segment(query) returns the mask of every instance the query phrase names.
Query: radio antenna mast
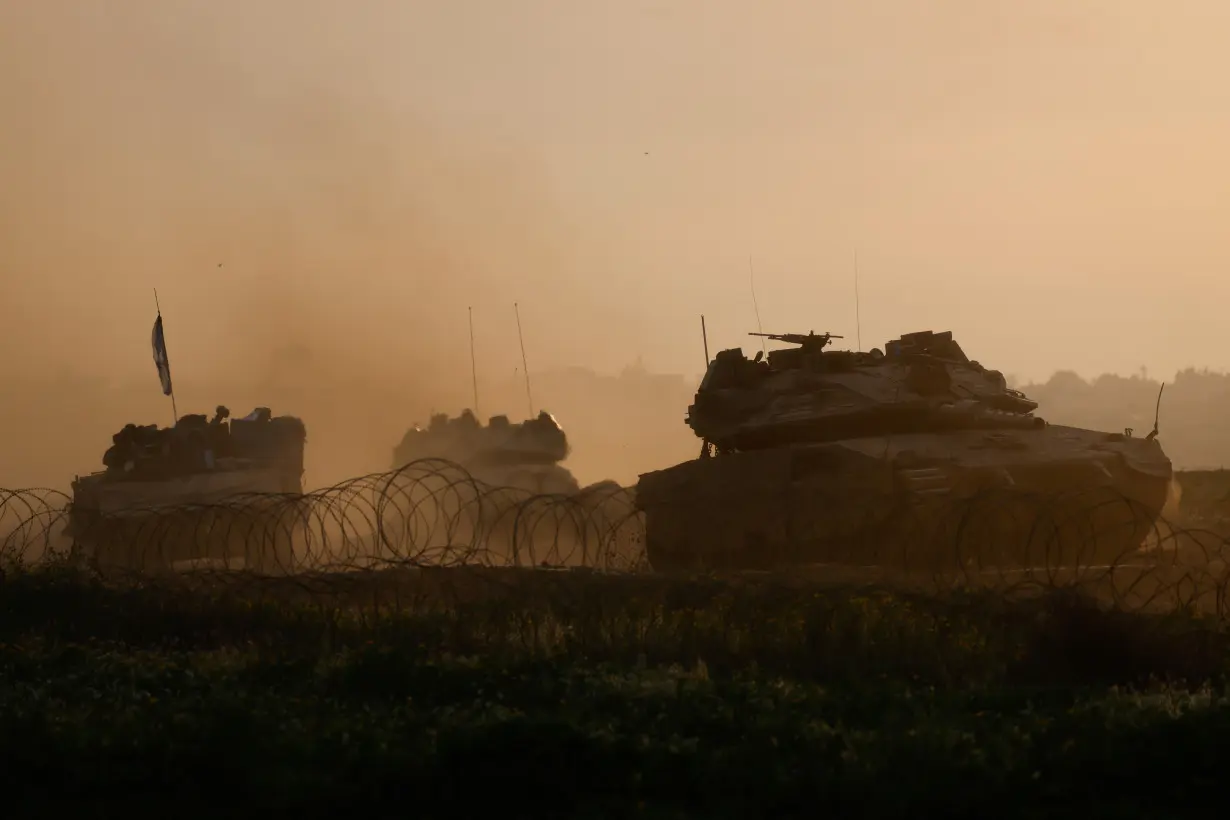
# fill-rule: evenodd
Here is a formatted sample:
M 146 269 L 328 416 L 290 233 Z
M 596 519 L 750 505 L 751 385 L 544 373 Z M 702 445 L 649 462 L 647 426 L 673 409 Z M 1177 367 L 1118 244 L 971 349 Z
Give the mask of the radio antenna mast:
M 469 319 L 470 350 L 471 354 L 473 392 L 473 411 L 476 417 L 479 415 L 478 395 L 476 366 L 474 331 L 472 315 L 472 307 L 468 307 Z
M 859 285 L 859 269 L 858 252 L 856 247 L 854 254 L 854 282 L 856 302 L 856 338 L 859 352 L 862 352 L 861 339 L 861 317 Z
M 520 347 L 523 361 L 523 369 L 525 378 L 527 395 L 527 400 L 529 407 L 529 417 L 534 418 L 534 409 L 531 392 L 529 374 L 524 345 L 518 304 L 514 301 L 514 309 L 516 317 Z
M 762 343 L 762 354 L 767 355 L 767 350 L 765 340 L 763 336 L 763 328 L 761 322 L 754 286 L 754 268 L 751 255 L 749 253 L 749 264 L 750 284 L 758 330 L 762 335 L 761 339 Z
M 704 347 L 705 361 L 705 370 L 708 370 L 710 362 L 707 340 L 707 334 L 704 314 L 701 315 L 702 337 Z

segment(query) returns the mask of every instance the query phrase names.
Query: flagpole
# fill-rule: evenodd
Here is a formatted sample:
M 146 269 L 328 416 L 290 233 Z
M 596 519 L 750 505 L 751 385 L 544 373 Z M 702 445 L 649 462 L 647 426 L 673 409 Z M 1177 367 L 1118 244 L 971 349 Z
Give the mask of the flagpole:
M 172 403 L 173 415 L 173 426 L 178 422 L 178 415 L 172 380 L 171 390 L 169 394 Z M 156 288 L 153 289 L 155 298 L 157 318 L 161 319 L 160 306 L 157 294 Z M 165 326 L 163 326 L 162 331 L 163 348 L 166 349 L 165 338 Z M 169 355 L 168 357 L 168 367 L 169 365 Z

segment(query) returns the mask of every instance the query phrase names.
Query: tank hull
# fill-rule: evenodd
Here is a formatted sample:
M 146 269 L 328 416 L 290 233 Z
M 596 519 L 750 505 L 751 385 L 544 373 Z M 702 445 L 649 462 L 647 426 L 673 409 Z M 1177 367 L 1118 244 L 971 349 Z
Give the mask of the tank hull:
M 640 477 L 636 504 L 645 516 L 646 555 L 654 570 L 711 569 L 760 569 L 818 563 L 878 564 L 932 571 L 981 565 L 1022 566 L 1086 565 L 1112 563 L 1139 548 L 1162 514 L 1173 475 L 1172 465 L 1156 442 L 1052 425 L 1041 429 L 1005 432 L 972 431 L 850 439 L 701 458 Z
M 75 554 L 100 570 L 150 572 L 171 570 L 186 562 L 205 562 L 275 574 L 292 570 L 296 519 L 291 501 L 302 494 L 301 473 L 289 469 L 261 468 L 212 471 L 185 475 L 162 481 L 115 481 L 100 473 L 75 480 L 68 531 L 73 540 Z
M 557 494 L 570 495 L 580 491 L 579 484 L 569 470 L 557 464 L 539 465 L 524 465 L 494 466 L 475 466 L 468 471 L 478 480 L 489 486 L 513 489 L 528 493 L 544 495 L 553 495 Z
M 363 558 L 374 562 L 455 563 L 530 566 L 608 566 L 616 563 L 631 564 L 630 554 L 640 543 L 630 544 L 636 527 L 629 492 L 613 482 L 602 482 L 580 489 L 571 473 L 558 465 L 536 465 L 468 470 L 448 463 L 425 462 L 405 466 L 382 491 L 387 502 L 380 506 L 381 539 L 373 539 Z

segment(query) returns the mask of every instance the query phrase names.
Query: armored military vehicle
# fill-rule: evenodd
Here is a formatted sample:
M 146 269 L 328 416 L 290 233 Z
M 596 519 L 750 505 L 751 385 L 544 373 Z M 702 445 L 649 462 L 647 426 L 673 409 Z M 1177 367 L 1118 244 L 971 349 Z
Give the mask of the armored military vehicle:
M 393 453 L 394 468 L 404 479 L 394 479 L 385 490 L 386 496 L 397 500 L 386 505 L 382 521 L 385 541 L 412 542 L 416 556 L 439 555 L 451 560 L 558 566 L 626 564 L 641 545 L 631 542 L 635 513 L 627 499 L 628 492 L 612 481 L 601 481 L 582 488 L 571 472 L 560 464 L 571 452 L 566 433 L 547 411 L 521 423 L 513 423 L 504 415 L 492 417 L 484 427 L 469 409 L 454 418 L 437 413 L 425 430 L 414 426 Z M 460 466 L 475 482 L 464 482 L 446 464 Z M 408 547 L 400 546 L 396 552 L 404 554 Z M 399 520 L 394 509 L 404 512 Z
M 466 409 L 454 419 L 443 413 L 434 415 L 426 429 L 415 426 L 409 429 L 393 454 L 393 469 L 421 459 L 442 459 L 456 463 L 480 481 L 493 487 L 513 488 L 537 494 L 572 494 L 579 491 L 579 485 L 571 472 L 559 464 L 569 455 L 570 449 L 566 434 L 552 415 L 542 410 L 535 418 L 514 424 L 504 415 L 493 416 L 484 427 L 470 410 Z
M 707 368 L 685 421 L 703 442 L 700 458 L 639 477 L 636 506 L 645 514 L 648 561 L 658 570 L 698 567 L 746 569 L 816 563 L 924 565 L 1105 563 L 1139 547 L 1165 505 L 1173 467 L 1153 432 L 1143 437 L 1049 424 L 1033 414 L 1038 404 L 1007 385 L 1003 375 L 969 359 L 949 331 L 909 333 L 867 353 L 830 349 L 832 334 L 753 334 L 796 345 L 747 358 L 739 348 L 720 351 Z
M 129 424 L 113 436 L 113 443 L 103 457 L 104 470 L 73 479 L 68 529 L 76 553 L 98 566 L 134 570 L 167 570 L 182 562 L 203 559 L 263 572 L 285 572 L 291 565 L 294 515 L 288 513 L 285 501 L 301 495 L 306 431 L 302 420 L 289 416 L 276 417 L 262 406 L 243 418 L 230 419 L 229 409 L 219 406 L 211 421 L 204 415 L 182 416 L 171 429 Z

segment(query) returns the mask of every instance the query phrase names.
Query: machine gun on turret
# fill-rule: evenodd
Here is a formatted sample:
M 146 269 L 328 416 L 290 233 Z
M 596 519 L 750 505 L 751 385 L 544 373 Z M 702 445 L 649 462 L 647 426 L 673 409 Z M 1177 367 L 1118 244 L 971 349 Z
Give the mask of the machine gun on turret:
M 826 333 L 819 335 L 812 331 L 807 334 L 792 333 L 780 334 L 754 332 L 747 335 L 767 338 L 777 341 L 800 345 L 806 352 L 818 352 L 830 344 L 832 339 L 841 339 L 843 336 Z

